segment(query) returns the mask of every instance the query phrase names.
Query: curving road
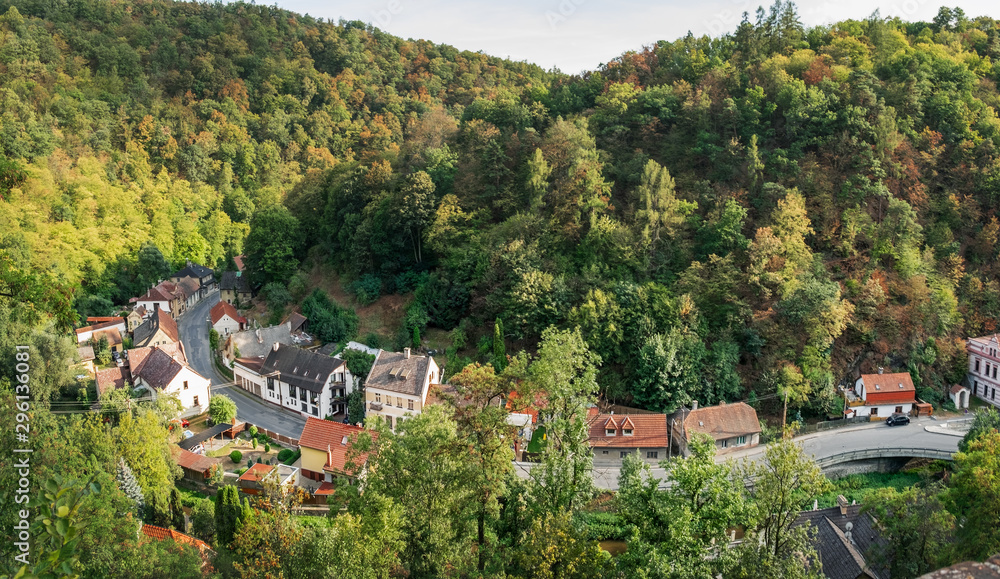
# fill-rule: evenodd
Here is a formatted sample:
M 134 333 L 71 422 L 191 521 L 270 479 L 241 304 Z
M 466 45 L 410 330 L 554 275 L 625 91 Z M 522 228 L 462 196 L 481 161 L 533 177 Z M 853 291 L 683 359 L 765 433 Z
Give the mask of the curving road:
M 236 402 L 238 419 L 295 439 L 299 437 L 305 424 L 305 418 L 257 398 L 234 386 L 230 380 L 219 373 L 212 360 L 209 343 L 209 311 L 219 300 L 220 291 L 216 290 L 181 316 L 178 320 L 178 329 L 190 366 L 200 374 L 212 381 L 211 394 L 224 394 Z
M 886 448 L 899 448 L 928 449 L 955 452 L 961 437 L 925 431 L 924 426 L 941 424 L 927 417 L 914 419 L 908 426 L 889 427 L 883 423 L 873 423 L 850 428 L 837 429 L 798 437 L 796 440 L 801 443 L 805 452 L 817 459 L 852 451 Z M 594 467 L 593 472 L 594 483 L 600 489 L 617 490 L 619 470 L 617 467 Z M 763 445 L 743 451 L 735 452 L 719 456 L 717 460 L 733 459 L 737 460 L 744 459 L 756 460 L 763 456 Z M 527 477 L 533 463 L 515 462 L 515 468 L 520 477 Z M 652 475 L 663 480 L 666 471 L 661 468 L 653 468 Z

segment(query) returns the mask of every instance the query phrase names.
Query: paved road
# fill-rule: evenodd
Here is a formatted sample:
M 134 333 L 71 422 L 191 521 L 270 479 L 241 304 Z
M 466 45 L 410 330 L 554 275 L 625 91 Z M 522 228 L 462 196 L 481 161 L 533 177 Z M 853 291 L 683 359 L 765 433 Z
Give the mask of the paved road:
M 882 423 L 877 423 L 807 435 L 797 438 L 802 444 L 805 452 L 815 458 L 822 458 L 850 451 L 877 448 L 922 448 L 955 452 L 960 437 L 925 431 L 924 426 L 940 423 L 927 418 L 920 418 L 906 426 L 889 427 Z M 617 490 L 619 470 L 617 467 L 594 467 L 593 474 L 595 485 L 600 489 Z M 763 455 L 763 446 L 721 456 L 720 461 L 731 458 L 738 460 L 745 458 L 758 459 Z M 520 476 L 526 477 L 531 467 L 530 463 L 518 463 L 514 465 Z M 663 468 L 655 468 L 651 470 L 654 477 L 662 479 L 666 474 Z
M 208 333 L 209 329 L 208 321 L 210 308 L 219 302 L 219 292 L 215 291 L 182 315 L 178 322 L 179 333 L 190 365 L 198 373 L 212 380 L 211 394 L 224 394 L 233 399 L 237 406 L 237 415 L 239 419 L 283 435 L 298 438 L 305 423 L 305 418 L 266 402 L 234 386 L 230 380 L 219 373 L 211 358 Z

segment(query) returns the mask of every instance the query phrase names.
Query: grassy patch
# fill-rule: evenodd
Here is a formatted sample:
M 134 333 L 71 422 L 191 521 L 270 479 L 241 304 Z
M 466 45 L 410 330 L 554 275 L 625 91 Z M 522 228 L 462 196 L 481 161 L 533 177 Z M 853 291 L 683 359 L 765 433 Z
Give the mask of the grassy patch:
M 230 449 L 231 443 L 230 443 L 217 450 L 211 451 L 206 451 L 205 455 L 212 458 L 222 457 L 226 457 L 235 449 L 231 448 Z
M 191 507 L 198 501 L 211 498 L 207 495 L 198 491 L 178 487 L 177 489 L 180 496 L 182 505 L 185 506 Z
M 527 450 L 530 453 L 540 453 L 543 447 L 545 436 L 545 430 L 544 426 L 540 426 L 533 431 L 532 438 L 528 445 Z
M 849 475 L 839 479 L 832 480 L 835 489 L 818 497 L 819 508 L 826 508 L 836 506 L 837 495 L 844 495 L 848 500 L 863 504 L 868 496 L 877 489 L 891 487 L 901 490 L 908 487 L 920 484 L 923 479 L 918 472 L 910 472 L 888 473 L 872 473 Z M 810 504 L 804 508 L 812 508 Z

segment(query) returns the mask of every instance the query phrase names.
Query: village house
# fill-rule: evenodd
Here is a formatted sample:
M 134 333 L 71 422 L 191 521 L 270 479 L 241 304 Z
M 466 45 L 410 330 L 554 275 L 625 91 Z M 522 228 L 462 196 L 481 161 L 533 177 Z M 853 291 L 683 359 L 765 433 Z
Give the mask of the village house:
M 87 326 L 75 330 L 76 337 L 78 345 L 83 345 L 91 342 L 94 332 L 111 328 L 117 329 L 119 336 L 128 332 L 125 318 L 119 317 L 111 317 L 109 318 L 102 318 L 103 321 L 98 321 Z M 88 318 L 88 323 L 91 319 L 92 318 Z M 122 339 L 119 338 L 119 344 Z
M 209 401 L 210 380 L 200 375 L 187 365 L 182 346 L 150 347 L 136 348 L 129 351 L 129 368 L 135 390 L 143 390 L 154 398 L 163 395 L 176 395 L 183 406 L 181 416 L 190 416 L 199 414 L 207 410 Z
M 1000 379 L 997 374 L 1000 370 L 1000 335 L 994 333 L 993 335 L 968 339 L 966 345 L 967 351 L 969 355 L 967 383 L 971 387 L 971 392 L 982 400 L 996 407 L 1000 407 L 1000 400 L 997 396 L 997 392 L 1000 388 Z
M 182 294 L 184 300 L 181 311 L 185 311 L 195 305 L 200 301 L 201 297 L 200 285 L 197 279 L 192 277 L 184 277 L 175 283 L 176 291 Z
M 880 367 L 879 372 L 875 374 L 863 374 L 857 379 L 853 392 L 847 393 L 847 404 L 848 408 L 845 412 L 845 417 L 867 417 L 871 420 L 876 420 L 887 417 L 894 413 L 910 414 L 916 402 L 915 391 L 911 376 L 908 372 L 885 374 Z
M 141 307 L 137 307 L 130 311 L 126 318 L 127 330 L 129 334 L 132 334 L 135 330 L 143 321 L 145 317 L 145 308 Z
M 233 366 L 236 385 L 245 390 L 269 402 L 297 412 L 305 416 L 322 417 L 330 416 L 342 418 L 346 411 L 346 397 L 354 390 L 356 379 L 351 374 L 343 360 L 335 357 L 323 356 L 292 346 L 283 346 L 276 342 L 264 358 L 241 358 L 236 360 Z
M 156 309 L 152 315 L 133 332 L 133 347 L 157 346 L 180 342 L 177 322 L 162 310 Z
M 95 346 L 103 339 L 107 341 L 111 352 L 119 352 L 124 351 L 122 334 L 117 327 L 109 327 L 93 331 L 90 343 Z
M 209 478 L 212 466 L 216 463 L 213 459 L 207 457 L 176 446 L 171 446 L 171 452 L 175 461 L 182 469 L 184 478 L 198 482 L 204 482 Z
M 672 444 L 680 456 L 690 456 L 690 442 L 697 432 L 706 434 L 714 440 L 717 454 L 724 454 L 735 450 L 757 446 L 760 442 L 761 427 L 755 410 L 744 402 L 728 403 L 721 403 L 715 406 L 699 408 L 695 400 L 692 409 L 681 408 L 670 417 Z
M 380 350 L 365 381 L 366 416 L 379 416 L 386 420 L 389 427 L 393 429 L 408 416 L 419 414 L 427 402 L 427 395 L 431 385 L 440 383 L 440 370 L 432 357 L 412 355 L 410 348 L 405 348 L 402 353 L 389 352 Z
M 234 306 L 224 301 L 220 301 L 210 309 L 210 317 L 212 326 L 220 336 L 224 336 L 244 330 L 247 323 L 247 319 L 239 314 Z
M 594 456 L 594 466 L 620 466 L 625 456 L 638 452 L 641 459 L 649 464 L 656 465 L 662 460 L 666 459 L 669 442 L 666 414 L 644 413 L 628 414 L 602 413 L 593 406 L 588 412 L 589 435 L 588 441 Z
M 808 524 L 815 530 L 810 535 L 810 541 L 815 548 L 816 558 L 822 565 L 822 574 L 829 579 L 889 579 L 889 569 L 872 556 L 887 546 L 887 541 L 881 534 L 879 526 L 869 513 L 863 513 L 861 505 L 849 504 L 845 496 L 839 495 L 836 507 L 801 511 L 793 523 L 793 528 Z
M 265 488 L 265 481 L 270 480 L 286 493 L 297 485 L 300 472 L 298 468 L 282 464 L 272 465 L 256 463 L 239 477 L 237 482 L 240 492 L 250 495 L 262 495 Z
M 131 389 L 131 375 L 128 367 L 120 367 L 117 366 L 106 369 L 96 371 L 96 385 L 98 397 L 114 390 L 122 389 L 127 387 Z
M 331 483 L 339 476 L 355 479 L 363 470 L 364 456 L 355 457 L 353 461 L 354 469 L 348 468 L 349 453 L 354 442 L 359 434 L 365 432 L 363 428 L 338 422 L 308 418 L 299 439 L 301 454 L 301 472 L 303 477 L 316 481 Z M 373 439 L 378 435 L 372 433 Z
M 308 331 L 308 318 L 297 312 L 292 312 L 282 322 L 282 324 L 288 323 L 291 334 L 301 334 Z
M 228 365 L 236 358 L 264 358 L 276 342 L 285 345 L 294 345 L 296 341 L 290 331 L 288 322 L 275 326 L 270 326 L 265 328 L 249 329 L 231 334 L 225 340 L 222 346 L 224 359 Z
M 244 305 L 249 304 L 252 299 L 252 293 L 247 278 L 240 272 L 227 271 L 223 272 L 220 283 L 220 299 L 231 304 L 239 304 Z
M 131 298 L 130 302 L 134 303 L 136 309 L 142 308 L 146 316 L 152 315 L 152 313 L 158 309 L 167 313 L 174 318 L 179 314 L 173 306 L 175 300 L 172 291 L 167 291 L 161 284 L 152 286 L 149 291 L 141 297 L 135 298 Z
M 193 278 L 197 285 L 197 292 L 196 301 L 199 301 L 205 297 L 214 289 L 215 283 L 215 275 L 212 269 L 202 265 L 195 264 L 188 260 L 185 267 L 171 276 L 171 281 L 178 283 L 183 279 L 188 277 Z

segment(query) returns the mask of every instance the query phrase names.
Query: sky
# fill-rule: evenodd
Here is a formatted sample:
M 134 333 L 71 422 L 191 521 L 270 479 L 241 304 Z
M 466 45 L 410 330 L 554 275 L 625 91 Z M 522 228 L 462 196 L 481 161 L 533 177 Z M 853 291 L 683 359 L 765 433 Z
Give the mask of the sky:
M 752 17 L 761 0 L 671 0 L 663 1 L 621 0 L 616 2 L 597 0 L 377 0 L 277 0 L 277 6 L 319 18 L 366 21 L 389 33 L 405 38 L 422 39 L 519 61 L 524 60 L 549 69 L 555 67 L 570 75 L 594 68 L 629 50 L 638 50 L 659 40 L 674 40 L 687 34 L 718 36 L 735 31 L 745 10 Z M 801 20 L 806 27 L 849 19 L 865 19 L 877 8 L 882 16 L 898 16 L 907 21 L 930 21 L 937 13 L 942 0 L 802 0 L 797 3 Z M 969 18 L 982 15 L 1000 18 L 1000 6 L 994 0 L 951 1 L 947 5 L 962 8 Z

